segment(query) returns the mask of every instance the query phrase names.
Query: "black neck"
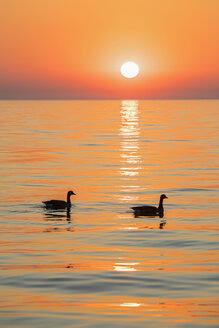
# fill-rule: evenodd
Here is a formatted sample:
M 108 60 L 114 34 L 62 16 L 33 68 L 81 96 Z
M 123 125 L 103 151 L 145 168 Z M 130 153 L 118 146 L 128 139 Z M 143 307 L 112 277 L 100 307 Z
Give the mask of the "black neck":
M 160 198 L 160 200 L 158 208 L 159 210 L 163 210 L 163 198 Z
M 67 194 L 67 203 L 70 204 L 71 204 L 70 197 L 72 195 Z

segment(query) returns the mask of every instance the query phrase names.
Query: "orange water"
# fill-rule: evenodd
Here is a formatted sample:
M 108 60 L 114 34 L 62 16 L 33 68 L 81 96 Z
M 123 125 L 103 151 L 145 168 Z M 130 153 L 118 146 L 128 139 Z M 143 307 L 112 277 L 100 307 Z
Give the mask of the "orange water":
M 157 327 L 158 323 L 165 327 L 219 327 L 218 312 L 218 186 L 217 165 L 219 101 L 0 101 L 0 144 L 0 194 L 0 241 L 1 245 L 0 266 L 0 327 L 113 327 Z M 130 207 L 137 204 L 157 204 L 161 193 L 165 193 L 168 197 L 164 204 L 165 212 L 164 218 L 135 218 Z M 73 190 L 78 196 L 72 196 L 73 204 L 70 215 L 63 211 L 47 211 L 40 202 L 51 199 L 65 199 L 67 190 Z

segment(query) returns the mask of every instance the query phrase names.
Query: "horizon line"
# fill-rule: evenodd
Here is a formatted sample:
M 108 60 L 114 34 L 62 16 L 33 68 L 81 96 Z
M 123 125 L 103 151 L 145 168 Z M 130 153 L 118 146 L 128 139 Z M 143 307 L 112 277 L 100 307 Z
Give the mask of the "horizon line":
M 35 97 L 26 98 L 28 97 L 23 97 L 21 98 L 0 98 L 0 101 L 38 101 L 46 101 L 46 100 L 50 101 L 54 100 L 59 101 L 57 100 L 64 101 L 89 101 L 108 100 L 106 101 L 115 100 L 145 100 L 143 101 L 150 100 L 199 100 L 219 100 L 219 97 L 202 97 L 204 98 L 198 97 L 186 97 L 182 98 L 178 97 L 174 98 L 175 97 L 162 98 L 150 97 L 144 98 L 138 97 L 140 98 L 130 97 L 132 98 L 124 97 L 118 97 L 106 98 L 104 97 L 80 98 L 56 97 L 58 98 L 52 97 L 41 97 L 43 98 Z

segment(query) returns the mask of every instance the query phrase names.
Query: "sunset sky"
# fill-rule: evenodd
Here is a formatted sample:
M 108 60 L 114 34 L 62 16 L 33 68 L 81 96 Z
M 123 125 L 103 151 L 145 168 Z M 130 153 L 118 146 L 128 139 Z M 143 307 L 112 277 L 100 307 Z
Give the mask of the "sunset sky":
M 0 99 L 38 99 L 53 98 L 57 99 L 126 98 L 146 99 L 151 98 L 218 98 L 219 94 L 219 0 L 110 0 L 0 0 Z M 134 61 L 139 65 L 140 71 L 139 75 L 132 79 L 127 79 L 120 75 L 120 66 L 127 61 Z

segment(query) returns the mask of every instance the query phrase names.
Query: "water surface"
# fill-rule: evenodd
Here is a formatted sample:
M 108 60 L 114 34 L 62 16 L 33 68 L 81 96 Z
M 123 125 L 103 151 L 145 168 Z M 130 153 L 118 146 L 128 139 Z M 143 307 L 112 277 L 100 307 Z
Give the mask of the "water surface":
M 5 327 L 113 327 L 156 327 L 160 324 L 164 327 L 218 327 L 218 169 L 218 125 L 219 101 L 1 101 L 0 146 L 0 216 L 1 253 L 0 258 L 0 326 Z M 154 217 L 135 218 L 130 207 L 139 204 L 157 205 L 161 192 L 166 194 L 164 218 Z M 78 195 L 71 198 L 74 204 L 70 212 L 45 210 L 41 201 L 52 199 L 65 199 L 67 190 L 72 190 Z

